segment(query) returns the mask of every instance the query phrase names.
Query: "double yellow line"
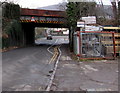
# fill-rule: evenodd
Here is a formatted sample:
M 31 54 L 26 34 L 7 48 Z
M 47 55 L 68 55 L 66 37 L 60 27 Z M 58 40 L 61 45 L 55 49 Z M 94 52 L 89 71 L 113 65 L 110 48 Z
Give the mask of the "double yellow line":
M 49 62 L 49 64 L 55 61 L 57 58 L 59 54 L 58 50 L 58 46 L 57 45 L 54 49 L 54 53 L 52 57 Z

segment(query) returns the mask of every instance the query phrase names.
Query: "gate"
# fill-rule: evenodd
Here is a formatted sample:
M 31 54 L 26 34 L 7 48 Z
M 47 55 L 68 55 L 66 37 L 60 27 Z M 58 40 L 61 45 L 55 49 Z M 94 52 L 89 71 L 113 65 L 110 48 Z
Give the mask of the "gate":
M 79 37 L 79 45 L 78 43 L 79 48 L 77 47 L 79 50 L 80 51 L 76 52 L 77 54 L 80 58 L 81 59 L 102 59 L 100 58 L 104 59 L 102 58 L 109 59 L 107 58 L 112 59 L 114 58 L 116 53 L 115 52 L 115 42 L 114 33 L 112 32 L 106 32 L 90 31 L 77 31 L 77 35 L 75 35 Z

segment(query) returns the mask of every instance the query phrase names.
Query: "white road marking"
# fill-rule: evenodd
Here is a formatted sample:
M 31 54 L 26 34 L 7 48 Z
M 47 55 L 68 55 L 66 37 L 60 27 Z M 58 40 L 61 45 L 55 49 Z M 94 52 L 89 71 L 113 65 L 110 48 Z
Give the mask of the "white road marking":
M 49 47 L 47 49 L 48 52 L 53 55 L 53 52 L 50 51 L 51 46 L 52 47 L 57 43 L 58 39 L 56 39 L 55 43 Z

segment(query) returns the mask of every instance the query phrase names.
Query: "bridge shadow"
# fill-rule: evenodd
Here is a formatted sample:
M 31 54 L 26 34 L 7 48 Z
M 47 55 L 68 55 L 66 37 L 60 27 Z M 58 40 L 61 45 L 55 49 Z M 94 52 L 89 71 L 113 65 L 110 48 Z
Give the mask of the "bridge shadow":
M 51 23 L 53 24 L 49 23 L 37 23 L 31 22 L 29 23 L 21 23 L 22 25 L 23 37 L 24 45 L 27 46 L 35 45 L 35 28 L 37 27 L 41 27 L 54 28 L 62 28 L 66 27 L 62 24 L 55 24 Z

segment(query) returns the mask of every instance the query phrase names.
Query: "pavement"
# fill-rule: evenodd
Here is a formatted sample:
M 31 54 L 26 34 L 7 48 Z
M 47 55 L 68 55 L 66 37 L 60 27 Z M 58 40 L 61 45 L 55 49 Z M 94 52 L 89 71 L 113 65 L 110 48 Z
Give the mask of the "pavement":
M 54 81 L 54 84 L 51 89 L 54 91 L 118 91 L 118 59 L 114 60 L 100 60 L 92 61 L 94 60 L 78 61 L 72 60 L 68 47 L 68 45 L 62 45 L 61 47 L 62 53 L 62 57 L 61 55 L 60 61 L 58 65 L 58 69 L 57 69 Z

